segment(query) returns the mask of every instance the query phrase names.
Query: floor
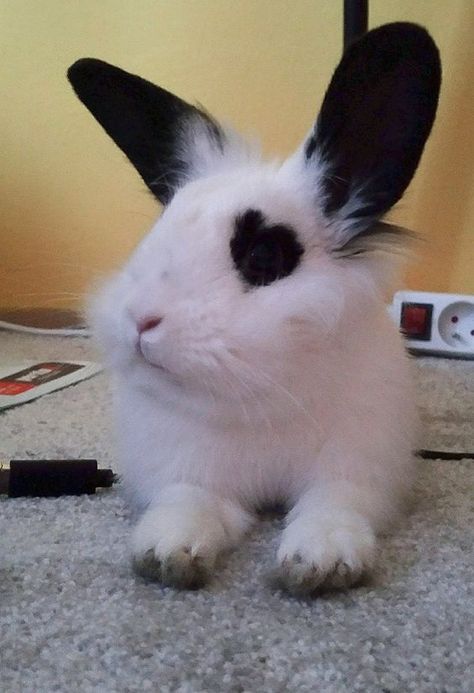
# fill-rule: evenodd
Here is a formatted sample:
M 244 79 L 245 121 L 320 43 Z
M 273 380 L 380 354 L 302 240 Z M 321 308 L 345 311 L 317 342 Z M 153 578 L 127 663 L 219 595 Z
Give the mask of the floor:
M 312 601 L 297 601 L 271 589 L 266 578 L 272 567 L 281 520 L 264 520 L 240 549 L 230 556 L 211 585 L 199 592 L 178 592 L 136 579 L 130 570 L 128 543 L 130 519 L 118 486 L 90 497 L 64 497 L 57 499 L 0 499 L 0 690 L 10 693 L 118 693 L 146 691 L 219 692 L 391 692 L 470 693 L 474 688 L 473 626 L 474 620 L 473 540 L 474 536 L 474 461 L 422 461 L 414 511 L 395 535 L 383 540 L 378 571 L 371 584 L 345 594 L 334 594 Z M 87 381 L 0 414 L 0 457 L 96 457 L 102 467 L 115 467 L 109 424 L 109 393 L 107 376 L 102 374 Z M 414 361 L 425 435 L 419 447 L 474 451 L 474 362 L 423 358 Z M 21 359 L 96 358 L 88 339 L 41 337 L 0 332 L 1 363 L 19 363 Z

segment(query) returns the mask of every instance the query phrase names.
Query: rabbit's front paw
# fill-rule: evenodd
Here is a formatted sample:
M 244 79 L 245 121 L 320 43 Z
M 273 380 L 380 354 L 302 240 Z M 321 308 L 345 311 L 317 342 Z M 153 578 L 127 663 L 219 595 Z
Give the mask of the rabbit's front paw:
M 169 504 L 153 508 L 146 513 L 135 529 L 133 540 L 133 566 L 136 573 L 143 577 L 160 582 L 165 585 L 185 589 L 195 589 L 207 582 L 214 566 L 218 550 L 225 544 L 225 530 L 214 514 L 203 508 L 182 507 Z
M 166 585 L 184 589 L 195 589 L 206 583 L 212 574 L 218 555 L 235 545 L 251 524 L 252 518 L 242 509 L 229 502 L 217 498 L 202 489 L 183 484 L 171 487 L 162 494 L 162 502 L 146 511 L 135 529 L 132 543 L 134 571 L 143 577 L 160 582 Z
M 150 548 L 143 553 L 133 554 L 133 567 L 135 572 L 142 577 L 181 589 L 197 589 L 203 586 L 210 578 L 214 562 L 198 553 L 193 554 L 192 546 L 184 546 L 165 556 L 161 556 L 155 552 L 155 548 Z
M 318 527 L 311 527 L 301 518 L 294 521 L 284 531 L 278 554 L 278 566 L 275 576 L 277 585 L 295 596 L 307 596 L 323 591 L 335 589 L 346 589 L 357 584 L 373 567 L 375 548 L 375 536 L 368 524 L 358 520 L 356 515 L 350 523 L 338 524 L 335 520 L 324 522 Z

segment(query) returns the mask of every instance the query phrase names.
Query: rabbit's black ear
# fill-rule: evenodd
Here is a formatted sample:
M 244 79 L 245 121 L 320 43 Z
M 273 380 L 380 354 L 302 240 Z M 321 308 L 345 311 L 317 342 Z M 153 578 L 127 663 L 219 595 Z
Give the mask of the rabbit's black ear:
M 155 196 L 164 204 L 168 203 L 176 190 L 187 176 L 193 164 L 191 149 L 197 138 L 205 138 L 208 149 L 222 149 L 223 133 L 219 127 L 208 115 L 165 90 L 139 77 L 97 59 L 85 58 L 73 64 L 68 71 L 68 77 L 78 97 L 129 159 Z
M 348 48 L 334 74 L 326 93 L 318 119 L 304 149 L 306 164 L 316 166 L 318 171 L 318 186 L 325 215 L 342 227 L 347 240 L 366 230 L 399 200 L 414 174 L 433 123 L 437 107 L 441 77 L 441 68 L 438 50 L 428 33 L 421 27 L 408 23 L 394 23 L 372 30 Z

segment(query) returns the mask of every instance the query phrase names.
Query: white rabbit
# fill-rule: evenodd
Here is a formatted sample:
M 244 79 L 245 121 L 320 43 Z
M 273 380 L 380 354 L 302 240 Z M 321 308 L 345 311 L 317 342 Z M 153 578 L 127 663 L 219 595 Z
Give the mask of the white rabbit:
M 138 573 L 177 587 L 198 587 L 210 577 L 219 554 L 240 542 L 261 507 L 283 502 L 288 512 L 276 560 L 280 584 L 295 595 L 354 585 L 373 567 L 377 534 L 395 520 L 412 482 L 417 425 L 409 364 L 400 335 L 388 315 L 384 301 L 401 232 L 379 220 L 400 198 L 415 172 L 435 116 L 441 73 L 438 50 L 425 30 L 413 24 L 395 23 L 371 31 L 347 50 L 331 81 L 316 124 L 302 147 L 282 164 L 262 162 L 258 153 L 210 116 L 151 83 L 96 59 L 80 59 L 67 73 L 78 96 L 131 161 L 165 210 L 121 271 L 106 282 L 92 303 L 91 321 L 115 381 L 115 409 L 123 482 L 134 505 L 142 514 L 133 535 L 133 562 Z

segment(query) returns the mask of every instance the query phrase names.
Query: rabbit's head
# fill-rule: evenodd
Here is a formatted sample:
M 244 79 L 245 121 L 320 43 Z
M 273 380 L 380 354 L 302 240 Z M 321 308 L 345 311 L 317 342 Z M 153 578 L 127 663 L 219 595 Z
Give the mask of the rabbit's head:
M 273 380 L 281 383 L 305 366 L 305 354 L 321 351 L 344 320 L 356 323 L 355 314 L 381 306 L 380 287 L 385 271 L 380 252 L 396 245 L 399 232 L 380 220 L 401 197 L 416 169 L 435 116 L 440 83 L 439 51 L 425 30 L 415 25 L 400 23 L 379 27 L 348 48 L 333 76 L 314 127 L 298 151 L 283 163 L 263 163 L 255 150 L 204 112 L 145 80 L 96 59 L 80 59 L 67 73 L 77 95 L 134 165 L 165 210 L 126 265 L 101 291 L 92 311 L 95 328 L 115 367 L 145 369 L 150 379 L 171 378 L 183 384 L 231 393 L 237 385 L 244 390 Z

